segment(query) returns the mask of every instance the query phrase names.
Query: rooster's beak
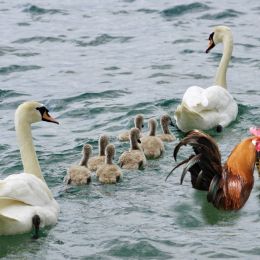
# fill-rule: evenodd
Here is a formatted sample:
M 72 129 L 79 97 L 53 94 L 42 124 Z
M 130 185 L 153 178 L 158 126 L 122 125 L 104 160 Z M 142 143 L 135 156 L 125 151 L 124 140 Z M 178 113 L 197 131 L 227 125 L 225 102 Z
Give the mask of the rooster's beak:
M 256 169 L 257 167 L 259 178 L 260 176 L 260 151 L 257 151 L 256 154 Z

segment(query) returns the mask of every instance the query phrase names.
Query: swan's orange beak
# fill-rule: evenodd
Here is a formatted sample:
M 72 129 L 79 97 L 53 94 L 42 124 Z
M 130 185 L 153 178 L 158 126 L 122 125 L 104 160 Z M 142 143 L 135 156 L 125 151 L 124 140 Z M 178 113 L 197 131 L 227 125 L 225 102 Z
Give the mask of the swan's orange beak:
M 206 51 L 207 54 L 211 49 L 213 49 L 215 47 L 215 43 L 214 43 L 213 39 L 209 39 L 208 47 Z
M 45 121 L 54 123 L 59 124 L 59 122 L 57 120 L 50 116 L 48 112 L 46 111 L 45 111 L 42 116 L 42 120 Z

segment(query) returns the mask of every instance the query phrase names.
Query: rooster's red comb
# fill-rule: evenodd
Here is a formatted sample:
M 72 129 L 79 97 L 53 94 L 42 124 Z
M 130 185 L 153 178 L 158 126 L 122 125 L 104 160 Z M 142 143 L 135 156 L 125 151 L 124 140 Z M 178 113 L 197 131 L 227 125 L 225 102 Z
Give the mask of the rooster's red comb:
M 256 136 L 260 136 L 260 128 L 252 127 L 251 126 L 249 130 L 250 132 L 250 133 Z

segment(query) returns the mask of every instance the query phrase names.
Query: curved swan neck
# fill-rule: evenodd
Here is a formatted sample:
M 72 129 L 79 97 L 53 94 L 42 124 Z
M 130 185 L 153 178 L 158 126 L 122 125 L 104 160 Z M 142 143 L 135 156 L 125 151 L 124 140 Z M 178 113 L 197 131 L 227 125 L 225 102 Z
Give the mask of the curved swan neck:
M 41 170 L 36 153 L 34 147 L 33 143 L 31 130 L 31 126 L 28 122 L 24 122 L 18 118 L 16 116 L 15 121 L 15 125 L 17 138 L 20 150 L 21 157 L 23 165 L 24 171 L 26 173 L 28 173 L 34 175 L 39 178 L 45 182 L 45 181 L 41 172 Z
M 138 143 L 137 139 L 134 135 L 132 138 L 131 136 L 130 142 L 130 146 L 132 150 L 139 150 L 140 149 Z
M 219 65 L 217 71 L 215 79 L 215 84 L 222 87 L 227 88 L 226 80 L 227 68 L 232 54 L 233 46 L 233 38 L 231 32 L 230 33 L 225 35 L 223 38 L 223 54 Z
M 113 163 L 113 155 L 109 154 L 108 155 L 107 153 L 106 158 L 105 160 L 106 164 L 112 165 Z
M 161 122 L 162 129 L 164 134 L 170 134 L 170 131 L 168 126 L 168 122 Z

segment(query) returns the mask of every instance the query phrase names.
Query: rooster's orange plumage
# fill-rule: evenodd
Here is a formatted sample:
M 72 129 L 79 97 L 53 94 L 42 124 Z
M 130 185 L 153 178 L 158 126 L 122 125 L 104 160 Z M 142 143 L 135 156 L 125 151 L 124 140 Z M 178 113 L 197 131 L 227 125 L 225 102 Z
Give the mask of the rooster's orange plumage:
M 197 130 L 193 130 L 183 139 L 178 143 L 174 150 L 174 155 L 175 161 L 179 150 L 184 145 L 188 145 L 192 146 L 195 153 L 185 160 L 180 163 L 172 170 L 168 176 L 177 168 L 182 165 L 186 164 L 183 170 L 181 181 L 182 183 L 186 173 L 190 171 L 192 185 L 195 189 L 208 191 L 207 198 L 216 208 L 227 210 L 237 210 L 242 208 L 248 199 L 254 184 L 254 178 L 253 174 L 257 158 L 256 154 L 259 153 L 260 143 L 260 136 L 252 136 L 243 140 L 234 148 L 223 166 L 221 164 L 221 156 L 217 145 L 213 138 L 202 132 Z

